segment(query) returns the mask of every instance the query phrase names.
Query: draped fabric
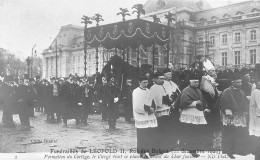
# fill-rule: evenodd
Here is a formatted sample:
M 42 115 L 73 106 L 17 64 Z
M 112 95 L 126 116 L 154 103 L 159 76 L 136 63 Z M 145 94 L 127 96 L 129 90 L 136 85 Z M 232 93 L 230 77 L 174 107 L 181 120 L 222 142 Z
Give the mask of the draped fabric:
M 85 29 L 85 34 L 86 43 L 93 47 L 97 47 L 101 45 L 107 49 L 115 48 L 124 49 L 128 47 L 135 48 L 141 45 L 148 47 L 155 43 L 159 45 L 164 45 L 169 41 L 170 31 L 169 26 L 148 21 L 140 19 L 133 19 L 135 20 L 130 20 L 122 22 L 114 23 Z

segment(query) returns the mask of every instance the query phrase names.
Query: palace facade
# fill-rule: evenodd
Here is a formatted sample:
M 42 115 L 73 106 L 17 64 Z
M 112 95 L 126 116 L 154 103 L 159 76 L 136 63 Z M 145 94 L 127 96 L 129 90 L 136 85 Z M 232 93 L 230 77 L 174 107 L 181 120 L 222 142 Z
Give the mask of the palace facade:
M 232 68 L 253 67 L 255 63 L 260 63 L 260 1 L 254 0 L 238 3 L 216 8 L 211 8 L 205 0 L 149 0 L 144 5 L 144 9 L 147 13 L 140 18 L 153 22 L 152 15 L 156 15 L 164 25 L 167 23 L 165 16 L 168 12 L 172 13 L 175 20 L 171 25 L 172 29 L 172 38 L 170 44 L 169 58 L 170 66 L 175 69 L 188 67 L 194 62 L 202 60 L 206 57 L 212 61 L 216 67 L 227 67 Z M 76 73 L 80 76 L 84 76 L 84 53 L 83 48 L 84 46 L 83 27 L 72 25 L 61 26 L 60 31 L 57 36 L 48 49 L 43 50 L 43 78 L 49 78 L 56 75 L 56 67 L 58 77 L 64 77 Z M 122 51 L 108 50 L 99 48 L 98 56 L 98 71 L 100 72 L 111 56 L 115 54 L 123 57 Z M 96 73 L 96 52 L 94 48 L 87 48 L 87 75 L 92 75 Z M 157 46 L 157 51 L 155 55 L 155 68 L 162 67 L 166 67 L 167 59 L 165 52 L 165 46 Z M 140 58 L 139 65 L 148 63 L 152 65 L 152 49 L 140 47 Z M 136 54 L 133 50 L 129 50 L 129 63 L 135 66 L 137 65 Z

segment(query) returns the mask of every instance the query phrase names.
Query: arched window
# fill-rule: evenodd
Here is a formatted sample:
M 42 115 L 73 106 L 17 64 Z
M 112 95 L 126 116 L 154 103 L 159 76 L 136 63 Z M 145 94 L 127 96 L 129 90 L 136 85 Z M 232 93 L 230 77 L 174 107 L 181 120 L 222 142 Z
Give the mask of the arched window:
M 215 20 L 219 18 L 215 16 L 213 16 L 212 15 L 211 20 Z
M 223 18 L 229 18 L 231 16 L 229 14 L 225 14 L 224 13 Z
M 253 12 L 260 12 L 260 10 L 256 8 L 254 8 L 250 11 Z
M 243 12 L 240 11 L 236 12 L 236 15 L 241 15 L 245 13 Z
M 202 18 L 198 21 L 202 22 L 207 21 L 205 18 Z

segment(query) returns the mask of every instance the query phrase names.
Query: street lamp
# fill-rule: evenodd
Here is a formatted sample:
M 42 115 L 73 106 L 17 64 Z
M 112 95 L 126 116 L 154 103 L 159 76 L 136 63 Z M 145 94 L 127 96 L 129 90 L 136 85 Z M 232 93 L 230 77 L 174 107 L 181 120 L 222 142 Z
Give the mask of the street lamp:
M 28 72 L 27 70 L 29 76 L 30 71 L 30 68 L 31 60 L 29 56 L 28 57 L 26 60 L 28 68 Z
M 30 60 L 31 64 L 31 77 L 33 77 L 33 51 L 36 45 L 37 44 L 35 44 L 32 49 L 31 62 Z M 36 54 L 36 49 L 35 52 Z M 29 73 L 28 72 L 28 74 L 29 74 Z

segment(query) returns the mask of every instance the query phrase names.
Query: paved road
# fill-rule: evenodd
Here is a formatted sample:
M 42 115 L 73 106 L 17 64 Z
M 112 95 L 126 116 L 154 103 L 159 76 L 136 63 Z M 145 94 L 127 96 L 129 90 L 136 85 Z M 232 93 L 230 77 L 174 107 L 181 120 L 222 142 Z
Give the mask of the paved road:
M 68 127 L 64 128 L 61 123 L 47 123 L 45 120 L 46 116 L 41 113 L 35 112 L 36 117 L 31 119 L 31 125 L 35 127 L 28 131 L 24 131 L 20 130 L 20 124 L 18 115 L 14 115 L 14 120 L 16 124 L 16 129 L 11 129 L 3 128 L 1 123 L 0 130 L 0 153 L 11 153 L 20 152 L 24 153 L 39 152 L 50 152 L 51 148 L 56 150 L 61 149 L 65 150 L 68 149 L 86 148 L 90 149 L 94 148 L 103 149 L 109 148 L 130 150 L 131 148 L 136 147 L 136 132 L 134 124 L 127 124 L 124 122 L 124 118 L 120 117 L 117 121 L 117 126 L 118 130 L 109 133 L 107 122 L 101 122 L 101 115 L 89 115 L 89 125 L 84 127 L 76 126 L 75 120 L 68 121 Z M 2 110 L 0 113 L 0 121 L 2 118 Z
M 36 159 L 64 159 L 51 157 L 44 158 L 44 154 L 52 156 L 66 156 L 66 154 L 59 155 L 50 153 L 55 152 L 70 150 L 71 153 L 77 150 L 96 151 L 93 149 L 110 149 L 112 153 L 115 149 L 118 154 L 122 148 L 128 155 L 132 155 L 132 158 L 127 158 L 133 160 L 140 159 L 136 153 L 130 153 L 130 150 L 136 148 L 136 132 L 134 124 L 126 124 L 121 116 L 121 118 L 117 120 L 117 128 L 120 128 L 113 132 L 109 132 L 107 122 L 101 122 L 101 115 L 89 115 L 89 125 L 84 127 L 76 126 L 75 120 L 69 120 L 67 128 L 63 128 L 62 123 L 47 123 L 45 120 L 46 116 L 41 113 L 35 112 L 36 117 L 31 119 L 31 125 L 35 127 L 29 131 L 24 131 L 20 130 L 20 124 L 18 115 L 14 115 L 14 120 L 16 124 L 16 128 L 12 129 L 3 128 L 2 124 L 0 124 L 0 160 L 19 159 L 33 160 Z M 160 156 L 151 158 L 152 159 L 195 159 L 189 155 L 191 154 L 183 153 L 171 152 Z M 225 155 L 217 153 L 212 154 L 206 153 L 201 153 L 201 157 L 198 159 L 213 160 L 215 159 L 220 160 L 228 160 L 229 158 Z M 253 160 L 254 156 L 250 155 L 244 157 L 235 155 L 237 160 Z M 123 157 L 114 158 L 109 154 L 110 158 L 103 157 L 101 158 L 89 158 L 92 159 L 106 160 L 115 159 L 123 159 Z M 89 155 L 87 154 L 78 155 L 83 157 L 76 159 L 80 160 L 89 159 L 83 156 Z M 2 118 L 2 111 L 0 111 L 0 122 Z M 96 153 L 97 156 L 101 155 L 102 156 L 107 155 Z M 29 154 L 21 154 L 19 153 L 31 153 Z M 167 158 L 162 158 L 166 155 L 167 155 Z M 13 153 L 11 154 L 5 154 L 3 153 Z M 43 154 L 36 154 L 40 152 Z

